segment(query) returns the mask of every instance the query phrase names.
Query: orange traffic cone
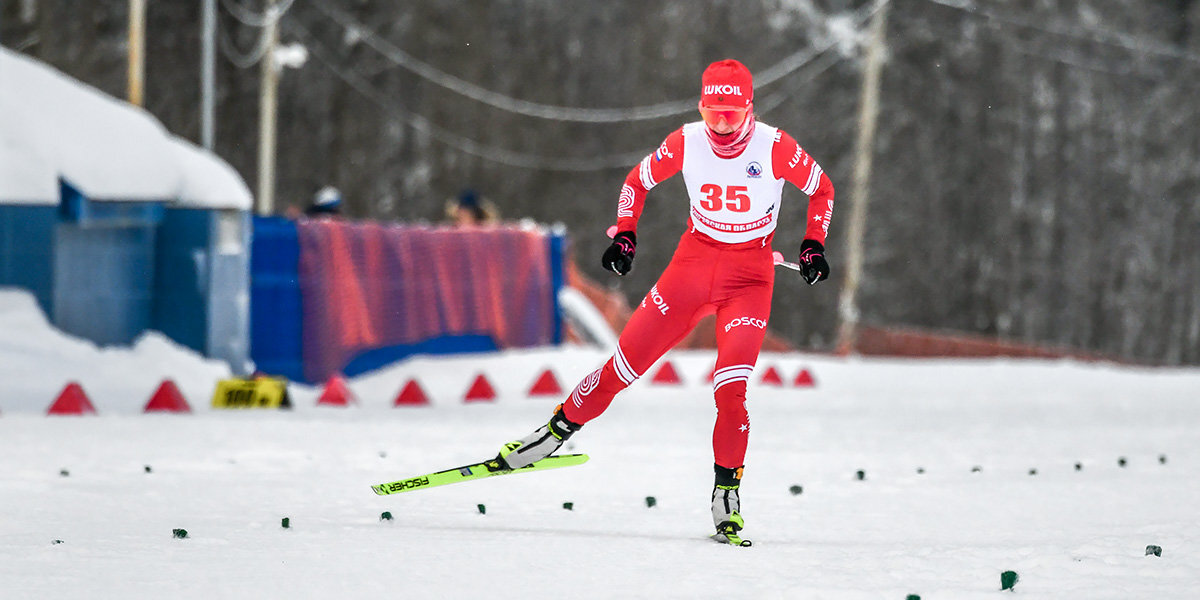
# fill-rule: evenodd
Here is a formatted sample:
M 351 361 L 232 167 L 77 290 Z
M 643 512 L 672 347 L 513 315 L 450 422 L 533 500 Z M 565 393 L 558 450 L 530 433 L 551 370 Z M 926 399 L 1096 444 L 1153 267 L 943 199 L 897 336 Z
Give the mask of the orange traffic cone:
M 48 410 L 49 415 L 73 415 L 96 414 L 96 410 L 83 390 L 80 384 L 76 382 L 70 382 L 64 389 Z
M 339 375 L 335 374 L 329 378 L 322 393 L 317 402 L 318 406 L 322 405 L 342 407 L 346 407 L 352 404 L 357 404 L 357 400 L 346 384 L 345 380 Z
M 547 367 L 531 387 L 528 394 L 530 396 L 559 396 L 563 394 L 562 389 L 552 370 Z
M 802 369 L 795 379 L 793 385 L 797 387 L 811 387 L 815 386 L 815 380 L 807 369 Z
M 477 377 L 468 391 L 464 399 L 465 402 L 475 402 L 494 401 L 496 397 L 495 390 L 485 376 L 481 373 Z
M 783 386 L 783 381 L 778 371 L 774 366 L 770 366 L 764 373 L 760 383 L 764 385 L 779 386 Z
M 431 404 L 428 397 L 415 379 L 411 379 L 403 388 L 394 401 L 394 406 L 423 406 Z
M 181 393 L 174 381 L 168 378 L 164 380 L 144 407 L 144 412 L 176 412 L 186 413 L 191 412 L 190 407 Z
M 651 379 L 651 383 L 662 385 L 680 385 L 682 381 L 676 369 L 670 361 L 666 361 L 662 365 Z

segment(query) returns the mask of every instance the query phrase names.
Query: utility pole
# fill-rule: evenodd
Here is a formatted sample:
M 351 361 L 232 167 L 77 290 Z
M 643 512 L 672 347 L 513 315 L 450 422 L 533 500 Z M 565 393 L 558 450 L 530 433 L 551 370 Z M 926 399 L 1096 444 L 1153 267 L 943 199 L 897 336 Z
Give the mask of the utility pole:
M 129 10 L 128 45 L 128 101 L 132 104 L 139 106 L 143 105 L 145 26 L 146 5 L 144 0 L 130 0 Z
M 273 211 L 274 199 L 277 93 L 279 74 L 279 67 L 276 63 L 275 53 L 278 42 L 278 19 L 276 13 L 276 0 L 267 0 L 265 13 L 267 22 L 262 33 L 265 37 L 265 52 L 260 60 L 261 74 L 260 97 L 260 125 L 257 211 L 259 215 L 270 215 Z
M 889 0 L 878 0 L 878 7 L 871 21 L 871 41 L 866 54 L 860 101 L 858 136 L 856 142 L 856 159 L 851 192 L 851 201 L 847 239 L 847 258 L 845 278 L 839 299 L 839 314 L 840 322 L 836 350 L 840 354 L 849 354 L 856 345 L 857 329 L 860 315 L 856 298 L 863 270 L 864 254 L 864 234 L 869 196 L 874 142 L 879 109 L 880 79 L 885 49 L 887 12 L 890 4 Z
M 203 34 L 202 38 L 201 77 L 201 146 L 211 151 L 214 147 L 215 113 L 215 57 L 216 35 L 216 0 L 203 0 L 202 11 Z

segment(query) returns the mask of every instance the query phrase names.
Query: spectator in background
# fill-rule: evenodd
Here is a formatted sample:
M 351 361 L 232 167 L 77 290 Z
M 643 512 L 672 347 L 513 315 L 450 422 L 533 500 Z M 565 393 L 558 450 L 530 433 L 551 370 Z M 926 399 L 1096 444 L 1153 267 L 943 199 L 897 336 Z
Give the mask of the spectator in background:
M 499 218 L 498 211 L 493 203 L 488 200 L 480 198 L 475 190 L 468 188 L 461 191 L 456 198 L 448 200 L 446 206 L 446 214 L 448 222 L 456 227 L 478 226 L 495 224 Z
M 342 205 L 342 196 L 340 192 L 336 187 L 330 186 L 325 186 L 316 193 L 310 205 L 305 209 L 304 213 L 308 218 L 327 217 L 337 217 L 341 215 Z

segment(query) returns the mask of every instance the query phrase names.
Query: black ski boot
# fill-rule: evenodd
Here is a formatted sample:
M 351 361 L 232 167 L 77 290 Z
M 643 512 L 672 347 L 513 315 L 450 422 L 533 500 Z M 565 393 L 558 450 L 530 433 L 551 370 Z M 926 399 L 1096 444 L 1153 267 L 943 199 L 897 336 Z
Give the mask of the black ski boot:
M 554 413 L 548 423 L 540 427 L 527 437 L 505 444 L 497 458 L 501 461 L 510 469 L 516 469 L 524 467 L 548 456 L 555 452 L 569 437 L 579 430 L 582 426 L 567 420 L 563 413 L 563 408 L 561 404 L 555 408 Z

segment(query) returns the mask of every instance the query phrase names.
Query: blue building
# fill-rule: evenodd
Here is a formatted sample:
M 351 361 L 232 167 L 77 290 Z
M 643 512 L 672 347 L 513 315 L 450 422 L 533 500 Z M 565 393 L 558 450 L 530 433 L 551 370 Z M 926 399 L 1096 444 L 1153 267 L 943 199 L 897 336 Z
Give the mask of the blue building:
M 219 157 L 171 134 L 146 111 L 106 95 L 24 55 L 0 47 L 0 286 L 23 287 L 32 293 L 53 324 L 64 331 L 104 345 L 130 343 L 144 330 L 155 329 L 208 357 L 225 360 L 238 373 L 249 367 L 249 252 L 251 193 L 239 175 Z

